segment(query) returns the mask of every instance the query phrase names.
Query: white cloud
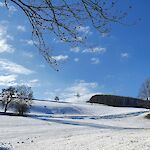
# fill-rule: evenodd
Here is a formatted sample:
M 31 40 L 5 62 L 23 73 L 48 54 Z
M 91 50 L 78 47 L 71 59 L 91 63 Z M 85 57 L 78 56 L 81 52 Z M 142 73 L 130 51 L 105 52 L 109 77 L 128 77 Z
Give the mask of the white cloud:
M 80 49 L 79 47 L 74 47 L 69 50 L 71 51 L 77 53 L 81 50 Z
M 52 58 L 59 62 L 62 62 L 68 60 L 69 57 L 66 55 L 60 55 L 56 56 L 52 56 Z
M 56 43 L 64 43 L 64 41 L 59 39 L 54 38 L 53 41 Z
M 30 45 L 34 45 L 34 44 L 33 40 L 26 40 L 26 44 Z
M 24 57 L 33 58 L 33 54 L 28 52 L 24 52 L 23 55 Z
M 85 34 L 91 34 L 93 32 L 90 31 L 90 27 L 88 26 L 77 26 L 76 29 L 78 32 L 81 32 Z
M 69 102 L 80 103 L 84 103 L 90 100 L 91 97 L 97 94 L 101 94 L 102 93 L 90 92 L 92 93 L 88 93 L 84 95 L 80 95 L 80 93 L 78 98 L 76 95 L 74 95 L 70 97 L 66 97 L 64 100 L 64 101 Z
M 25 26 L 19 25 L 18 24 L 17 29 L 18 31 L 25 32 L 26 30 Z
M 84 40 L 84 37 L 79 36 L 77 37 L 72 39 L 72 41 L 81 42 Z
M 40 66 L 38 67 L 45 68 L 45 65 L 43 64 L 41 64 L 37 66 Z
M 100 62 L 99 58 L 93 58 L 95 57 L 91 58 L 91 63 L 94 64 L 99 64 Z
M 106 37 L 110 34 L 108 33 L 102 33 L 101 35 L 102 37 Z
M 56 95 L 57 96 L 61 99 L 60 100 L 73 102 L 73 101 L 77 102 L 79 101 L 81 102 L 89 100 L 91 96 L 96 94 L 95 90 L 97 89 L 98 85 L 98 83 L 94 82 L 87 82 L 83 80 L 76 80 L 73 84 L 68 87 L 64 89 L 57 89 L 53 91 L 54 92 L 48 90 L 44 93 L 46 97 L 49 97 L 49 99 L 53 99 Z M 79 97 L 75 96 L 78 94 L 81 96 Z
M 19 84 L 17 85 L 25 85 L 31 87 L 36 87 L 40 86 L 39 80 L 37 79 L 33 79 L 28 81 L 21 80 Z
M 32 73 L 33 71 L 30 70 L 21 65 L 15 63 L 7 60 L 5 59 L 0 59 L 0 70 L 4 70 L 12 73 L 21 74 L 28 75 Z
M 98 87 L 98 84 L 95 82 L 86 82 L 83 80 L 77 80 L 73 85 L 69 87 L 64 90 L 64 93 L 61 94 L 62 98 L 63 96 L 65 100 L 68 101 L 85 101 L 89 100 L 90 97 L 95 94 L 94 90 Z M 77 93 L 81 96 L 78 99 L 77 96 L 76 97 Z
M 0 7 L 5 7 L 6 6 L 4 2 L 0 2 Z
M 12 5 L 10 5 L 7 3 L 9 14 L 11 15 L 15 12 L 18 10 Z M 0 7 L 6 7 L 5 3 L 4 2 L 0 2 Z
M 14 37 L 10 35 L 7 35 L 6 38 L 12 40 L 13 42 L 14 38 Z
M 76 62 L 79 62 L 79 58 L 74 58 L 75 63 Z
M 83 80 L 77 80 L 73 85 L 69 87 L 64 90 L 64 93 L 62 93 L 62 96 L 66 98 L 69 97 L 75 97 L 78 92 L 81 96 L 83 96 L 92 92 L 92 90 L 96 88 L 98 85 L 96 82 L 86 82 Z
M 15 86 L 16 85 L 15 80 L 16 82 L 17 75 L 1 75 L 0 78 L 0 86 Z
M 11 53 L 14 52 L 14 48 L 12 46 L 7 43 L 6 39 L 0 39 L 0 53 L 7 52 Z
M 34 79 L 29 81 L 30 85 L 31 86 L 35 86 L 36 85 L 37 87 L 37 83 L 39 86 L 39 80 L 38 79 Z
M 121 58 L 128 58 L 129 56 L 129 54 L 125 52 L 123 53 L 121 53 Z
M 9 38 L 13 39 L 14 38 L 7 33 L 7 27 L 5 27 L 1 25 L 0 26 L 0 53 L 7 52 L 11 53 L 14 52 L 15 49 L 14 48 L 11 44 L 8 43 L 8 39 L 11 39 Z
M 18 10 L 12 5 L 11 5 L 7 8 L 9 8 L 9 11 L 10 15 L 11 15 Z
M 11 74 L 13 75 L 1 75 L 0 78 L 0 86 L 10 86 L 25 85 L 31 87 L 35 87 L 40 86 L 39 80 L 37 79 L 30 80 L 28 81 L 22 80 L 18 81 L 17 78 L 19 76 L 15 75 Z
M 106 52 L 106 48 L 98 47 L 94 47 L 92 48 L 88 48 L 82 51 L 84 53 L 97 53 L 102 54 Z
M 27 40 L 21 39 L 20 41 L 27 45 L 32 46 L 35 44 L 37 44 L 37 42 L 32 40 Z
M 74 93 L 79 93 L 86 94 L 90 92 L 90 89 L 96 88 L 98 84 L 95 82 L 86 82 L 83 80 L 77 80 L 72 87 L 70 87 L 66 90 Z

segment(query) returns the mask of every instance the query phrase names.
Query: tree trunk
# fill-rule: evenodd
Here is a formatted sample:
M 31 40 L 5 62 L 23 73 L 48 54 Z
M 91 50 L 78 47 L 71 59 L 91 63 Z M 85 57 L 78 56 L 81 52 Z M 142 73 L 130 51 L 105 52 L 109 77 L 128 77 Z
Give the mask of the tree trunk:
M 11 101 L 10 99 L 9 102 L 8 100 L 5 106 L 4 112 L 6 113 L 8 108 L 8 106 Z
M 8 103 L 7 103 L 4 110 L 5 114 L 7 111 Z

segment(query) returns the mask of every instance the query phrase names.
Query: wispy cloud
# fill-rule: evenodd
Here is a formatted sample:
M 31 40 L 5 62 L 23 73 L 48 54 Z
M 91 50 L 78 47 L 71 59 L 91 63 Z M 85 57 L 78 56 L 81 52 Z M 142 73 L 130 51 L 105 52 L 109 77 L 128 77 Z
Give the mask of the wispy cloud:
M 122 53 L 121 54 L 121 58 L 129 58 L 129 54 L 126 52 Z
M 40 86 L 39 80 L 37 79 L 28 80 L 28 81 L 23 80 L 19 80 L 17 79 L 18 75 L 10 74 L 12 75 L 1 75 L 0 78 L 0 86 L 10 86 L 25 85 L 31 87 L 36 87 Z
M 7 6 L 8 6 L 9 15 L 13 15 L 12 14 L 17 11 L 17 9 L 12 5 L 8 4 Z M 6 4 L 4 2 L 0 2 L 0 7 L 6 7 Z
M 69 91 L 73 93 L 77 93 L 86 94 L 90 92 L 90 90 L 95 88 L 99 85 L 95 82 L 87 82 L 83 80 L 79 80 L 75 81 L 75 83 L 73 84 L 74 85 L 66 89 L 66 91 Z
M 11 39 L 12 41 L 13 37 L 8 34 L 7 27 L 5 27 L 2 25 L 0 25 L 0 53 L 7 52 L 11 53 L 14 52 L 15 49 L 14 48 L 11 44 L 8 43 L 8 39 L 12 38 Z
M 61 93 L 61 96 L 64 97 L 65 100 L 68 101 L 85 101 L 89 100 L 90 97 L 95 94 L 94 90 L 98 87 L 98 83 L 94 82 L 87 82 L 83 80 L 76 80 L 75 83 L 72 83 L 74 84 L 64 90 L 64 93 Z M 80 96 L 80 98 L 77 98 L 76 95 L 79 94 Z
M 58 43 L 64 43 L 64 41 L 56 38 L 55 39 L 54 37 L 53 42 Z
M 33 54 L 29 52 L 24 52 L 21 54 L 25 57 L 29 58 L 33 58 Z
M 108 37 L 109 33 L 102 33 L 101 36 L 104 37 Z
M 16 81 L 17 75 L 1 75 L 0 78 L 0 86 L 15 86 L 16 85 Z
M 52 58 L 59 62 L 63 62 L 69 59 L 69 56 L 67 55 L 60 55 L 56 56 L 52 56 Z
M 28 81 L 22 80 L 17 84 L 21 85 L 25 85 L 31 87 L 36 87 L 40 86 L 40 83 L 38 79 L 33 79 Z
M 31 46 L 35 45 L 34 44 L 33 40 L 27 40 L 21 39 L 20 41 L 27 45 Z
M 47 67 L 43 64 L 41 64 L 39 65 L 37 66 L 43 68 Z
M 5 7 L 6 6 L 4 2 L 0 2 L 0 7 Z
M 99 58 L 97 58 L 93 57 L 92 59 L 91 57 L 91 63 L 94 64 L 99 64 L 100 62 Z
M 48 91 L 48 90 L 44 93 L 47 98 L 48 96 L 52 98 L 55 96 L 58 96 L 65 101 L 85 101 L 89 100 L 89 98 L 93 95 L 97 93 L 93 91 L 98 87 L 98 83 L 94 82 L 87 82 L 83 80 L 76 80 L 73 84 L 68 87 L 64 89 L 57 89 L 57 92 L 55 89 L 52 93 L 52 91 Z M 81 95 L 80 96 L 80 98 L 77 98 L 77 94 Z
M 80 42 L 84 41 L 84 37 L 80 36 L 79 36 L 75 38 L 74 37 L 73 41 Z
M 25 32 L 26 30 L 25 26 L 21 25 L 18 25 L 17 28 L 18 31 Z
M 106 52 L 106 48 L 100 47 L 95 47 L 91 48 L 88 48 L 83 50 L 82 52 L 85 53 L 95 53 L 102 54 Z
M 90 27 L 88 26 L 77 26 L 76 29 L 78 32 L 81 32 L 85 34 L 92 34 L 91 30 L 90 32 Z
M 80 47 L 73 47 L 69 50 L 72 52 L 78 53 L 80 51 Z
M 15 63 L 7 60 L 8 59 L 0 59 L 0 70 L 4 70 L 12 73 L 19 74 L 29 75 L 30 74 L 34 72 L 32 71 L 29 69 L 28 69 L 21 65 Z
M 12 5 L 11 5 L 8 7 L 9 11 L 10 16 L 11 15 L 17 11 L 16 7 L 15 7 Z
M 79 58 L 74 58 L 75 63 L 76 62 L 79 62 Z

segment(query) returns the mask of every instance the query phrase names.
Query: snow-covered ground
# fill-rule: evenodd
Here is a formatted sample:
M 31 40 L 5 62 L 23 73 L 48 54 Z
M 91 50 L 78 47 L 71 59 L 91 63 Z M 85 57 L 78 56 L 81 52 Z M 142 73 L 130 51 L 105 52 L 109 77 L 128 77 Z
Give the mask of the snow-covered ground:
M 123 108 L 111 107 L 97 104 L 75 103 L 61 103 L 45 101 L 35 101 L 33 105 L 32 109 L 28 117 L 6 116 L 0 114 L 0 150 L 150 150 L 150 120 L 145 119 L 144 115 L 149 112 L 145 109 L 135 108 Z

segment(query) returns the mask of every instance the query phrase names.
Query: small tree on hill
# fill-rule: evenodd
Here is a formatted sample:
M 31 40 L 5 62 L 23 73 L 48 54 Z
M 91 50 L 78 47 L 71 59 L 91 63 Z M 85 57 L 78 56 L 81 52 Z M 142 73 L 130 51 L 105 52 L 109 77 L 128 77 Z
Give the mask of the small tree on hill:
M 55 101 L 59 101 L 59 97 L 57 95 L 55 98 Z
M 78 93 L 76 95 L 77 98 L 80 98 L 81 95 Z
M 12 103 L 13 103 L 16 92 L 16 89 L 13 87 L 11 86 L 5 89 L 2 89 L 1 98 L 2 101 L 1 102 L 3 109 L 4 107 L 4 112 L 6 113 L 8 109 L 8 107 L 9 109 Z
M 33 97 L 33 93 L 31 89 L 32 88 L 24 85 L 16 87 L 16 96 L 17 94 L 14 106 L 15 111 L 19 113 L 19 115 L 24 115 L 24 113 L 29 112 L 29 111 L 31 107 Z

